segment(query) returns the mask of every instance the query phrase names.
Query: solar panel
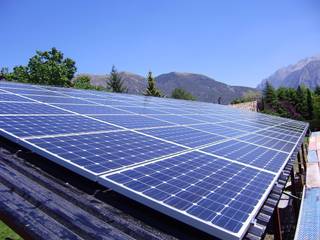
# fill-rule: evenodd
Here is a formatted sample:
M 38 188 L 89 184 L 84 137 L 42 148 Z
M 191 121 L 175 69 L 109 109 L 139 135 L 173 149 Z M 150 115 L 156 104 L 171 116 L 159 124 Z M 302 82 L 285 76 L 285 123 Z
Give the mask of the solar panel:
M 220 238 L 241 239 L 266 199 L 279 175 L 302 140 L 308 126 L 302 122 L 207 103 L 101 92 L 97 91 L 73 89 L 0 82 L 0 134 L 49 159 L 71 170 L 170 216 Z
M 183 219 L 188 218 L 187 221 L 192 224 L 210 230 L 214 235 L 227 236 L 222 230 L 223 229 L 230 233 L 228 237 L 237 235 L 240 237 L 252 212 L 261 201 L 266 189 L 270 186 L 274 176 L 271 174 L 222 159 L 197 152 L 191 152 L 142 166 L 108 175 L 102 177 L 107 184 L 115 189 L 119 189 L 121 193 L 137 198 L 141 198 L 144 203 L 179 219 Z
M 35 146 L 44 149 L 53 155 L 77 165 L 83 169 L 94 173 L 95 174 L 101 173 L 146 161 L 165 156 L 185 150 L 184 148 L 170 143 L 130 131 L 120 131 L 114 132 L 92 134 L 87 134 L 53 137 L 49 137 L 29 139 L 28 141 Z

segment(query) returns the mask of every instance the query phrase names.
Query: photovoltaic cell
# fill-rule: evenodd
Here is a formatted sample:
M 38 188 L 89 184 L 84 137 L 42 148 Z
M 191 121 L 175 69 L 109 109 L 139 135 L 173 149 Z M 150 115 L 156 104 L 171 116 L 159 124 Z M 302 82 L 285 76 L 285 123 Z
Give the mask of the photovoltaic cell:
M 198 125 L 192 126 L 192 128 L 210 133 L 221 135 L 227 137 L 234 137 L 248 133 L 249 132 L 241 131 L 243 130 L 238 130 L 227 127 L 217 124 L 201 124 L 203 125 Z M 229 125 L 232 126 L 232 124 Z
M 256 134 L 253 134 L 245 136 L 238 138 L 241 140 L 251 143 L 257 144 L 265 147 L 272 148 L 278 150 L 284 151 L 290 153 L 295 148 L 295 144 L 293 143 L 280 140 L 274 138 L 266 137 L 268 136 L 263 136 Z
M 62 96 L 62 95 L 56 92 L 47 91 L 35 89 L 26 89 L 18 88 L 20 89 L 10 88 L 3 88 L 3 90 L 10 91 L 11 93 L 23 95 L 28 95 L 30 94 L 35 95 L 52 96 Z M 0 87 L 1 89 L 1 85 Z
M 260 200 L 265 190 L 270 184 L 274 175 L 246 167 L 201 153 L 197 152 L 190 152 L 164 160 L 109 175 L 103 177 L 106 182 L 111 188 L 114 185 L 123 186 L 126 191 L 141 195 L 152 200 L 155 205 L 169 206 L 172 210 L 172 214 L 177 217 L 181 214 L 188 213 L 195 221 L 199 220 L 208 225 L 215 225 L 228 230 L 236 234 L 241 229 L 251 213 Z
M 177 115 L 152 115 L 153 118 L 158 118 L 156 119 L 167 121 L 176 124 L 184 125 L 191 124 L 196 124 L 203 123 L 202 121 L 196 120 L 192 118 L 192 115 L 185 116 Z
M 207 133 L 184 127 L 170 127 L 168 128 L 162 128 L 145 130 L 141 130 L 143 133 L 170 141 L 190 147 L 196 147 L 207 144 L 222 140 L 225 138 L 218 135 Z
M 105 131 L 116 130 L 120 129 L 109 124 L 100 122 L 87 118 L 80 116 L 75 115 L 71 116 L 65 115 L 67 116 L 0 116 L 0 128 L 15 135 L 19 137 L 28 137 L 45 135 L 68 134 L 73 133 L 88 132 Z
M 3 93 L 2 95 L 0 92 L 0 101 L 13 102 L 30 102 L 32 101 L 25 98 L 12 94 Z
M 179 146 L 129 131 L 123 131 L 121 132 L 115 132 L 91 134 L 57 137 L 51 137 L 36 139 L 30 139 L 29 142 L 41 148 L 45 149 L 50 153 L 67 160 L 84 168 L 96 174 L 135 164 L 159 157 L 168 155 L 185 150 L 184 148 Z
M 55 105 L 58 106 L 64 109 L 81 114 L 124 114 L 129 113 L 117 109 L 106 106 L 94 105 L 70 105 L 64 104 L 62 105 Z
M 173 124 L 155 119 L 139 115 L 135 115 L 131 114 L 132 115 L 92 115 L 92 117 L 114 124 L 131 129 L 138 128 L 159 127 L 164 126 L 168 126 L 173 125 Z
M 0 102 L 0 115 L 11 114 L 67 114 L 68 112 L 43 104 L 35 103 L 18 103 L 14 102 L 8 103 L 4 102 Z
M 284 163 L 286 162 L 289 155 L 288 153 L 281 152 L 274 150 L 235 140 L 228 141 L 211 146 L 202 149 L 202 151 L 210 153 L 243 163 L 274 172 L 278 172 Z
M 29 94 L 28 98 L 38 101 L 46 103 L 52 103 L 50 104 L 57 103 L 62 103 L 66 104 L 70 103 L 75 104 L 90 104 L 90 102 L 75 98 L 66 97 L 62 96 L 36 96 L 38 95 L 32 96 L 34 95 L 30 96 Z
M 298 141 L 299 137 L 297 136 L 289 135 L 273 131 L 271 129 L 269 130 L 265 130 L 257 131 L 257 135 L 258 134 L 262 136 L 266 136 L 290 142 L 295 143 Z

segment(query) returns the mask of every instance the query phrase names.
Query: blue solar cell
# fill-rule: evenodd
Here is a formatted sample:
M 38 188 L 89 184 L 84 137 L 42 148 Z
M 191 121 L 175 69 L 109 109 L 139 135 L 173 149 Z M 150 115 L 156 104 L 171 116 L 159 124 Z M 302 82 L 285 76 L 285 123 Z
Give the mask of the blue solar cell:
M 236 122 L 232 122 L 232 124 L 229 122 L 225 122 L 227 123 L 220 123 L 218 124 L 226 127 L 232 127 L 233 129 L 237 129 L 237 130 L 250 132 L 260 130 L 262 129 L 257 127 L 251 126 L 243 125 Z
M 47 105 L 38 103 L 20 103 L 12 102 L 8 103 L 4 102 L 0 102 L 0 115 L 11 114 L 67 114 L 67 112 Z
M 256 133 L 262 136 L 266 136 L 274 138 L 281 140 L 284 140 L 289 142 L 296 143 L 298 141 L 299 137 L 297 136 L 288 135 L 281 133 L 273 131 L 267 130 L 263 130 L 256 132 Z
M 193 116 L 189 115 L 187 116 L 175 115 L 152 115 L 152 117 L 157 118 L 157 119 L 167 121 L 176 124 L 184 125 L 189 124 L 195 124 L 204 123 L 201 121 L 190 118 Z
M 0 97 L 0 101 L 13 102 L 31 102 L 31 100 L 21 97 L 17 95 L 4 93 L 2 94 L 1 92 Z
M 237 130 L 227 127 L 217 124 L 204 124 L 200 125 L 192 126 L 192 128 L 200 130 L 207 132 L 216 134 L 228 137 L 234 137 L 242 135 L 247 133 L 247 132 L 239 130 Z M 230 126 L 232 126 L 232 125 L 230 122 Z
M 74 112 L 81 114 L 126 114 L 128 113 L 117 109 L 106 106 L 94 105 L 74 105 L 60 104 L 56 106 L 58 106 L 61 108 Z
M 284 128 L 282 128 L 279 126 L 275 126 L 268 129 L 269 130 L 274 131 L 280 133 L 286 134 L 288 135 L 292 135 L 298 137 L 301 135 L 301 132 L 298 131 L 288 130 Z
M 91 101 L 90 102 L 104 105 L 117 106 L 135 106 L 135 104 L 133 102 L 123 101 L 108 99 L 87 99 L 87 101 Z
M 207 144 L 211 143 L 225 139 L 226 138 L 213 134 L 207 133 L 184 127 L 172 127 L 168 128 L 161 128 L 155 129 L 141 130 L 141 132 L 163 139 L 170 141 L 190 147 L 196 147 Z
M 167 112 L 158 111 L 160 110 L 150 108 L 142 107 L 126 107 L 118 106 L 120 107 L 116 107 L 122 110 L 127 111 L 138 114 L 160 114 L 165 113 Z
M 71 136 L 52 137 L 27 140 L 36 146 L 45 149 L 52 154 L 78 165 L 97 174 L 119 168 L 143 162 L 152 159 L 183 151 L 184 148 L 159 140 L 129 131 L 123 131 L 119 132 L 114 132 L 94 134 L 77 135 Z
M 15 135 L 19 137 L 26 137 L 46 135 L 65 134 L 85 132 L 106 131 L 119 129 L 117 127 L 81 116 L 76 115 L 72 116 L 67 115 L 65 116 L 0 116 L 0 128 Z
M 28 98 L 38 101 L 46 103 L 51 103 L 49 104 L 56 103 L 63 103 L 68 104 L 66 103 L 79 104 L 90 104 L 90 102 L 75 98 L 66 97 L 62 96 L 42 96 L 32 95 L 28 95 Z
M 105 184 L 110 184 L 110 188 L 114 184 L 126 187 L 127 191 L 134 192 L 149 198 L 156 204 L 164 206 L 168 206 L 176 211 L 173 216 L 179 218 L 179 214 L 185 214 L 181 211 L 187 212 L 193 219 L 201 221 L 205 224 L 218 226 L 227 230 L 233 233 L 238 233 L 243 226 L 243 224 L 249 217 L 265 192 L 272 182 L 274 175 L 270 174 L 221 159 L 197 152 L 191 152 L 176 156 L 167 159 L 109 175 L 102 177 L 106 180 Z
M 62 94 L 55 92 L 42 90 L 40 89 L 19 89 L 9 88 L 5 88 L 5 90 L 10 92 L 13 93 L 23 95 L 27 95 L 31 94 L 34 95 L 51 96 L 63 96 Z
M 151 118 L 139 115 L 135 115 L 131 114 L 133 115 L 93 115 L 92 117 L 114 124 L 131 129 L 136 128 L 142 128 L 155 127 L 168 126 L 173 125 L 170 123 Z
M 284 151 L 290 153 L 295 148 L 295 144 L 293 143 L 288 142 L 269 137 L 263 136 L 256 134 L 252 134 L 238 138 L 241 140 L 251 143 L 257 144 L 265 147 L 272 148 L 276 150 L 279 150 Z
M 226 158 L 247 164 L 254 166 L 274 172 L 278 172 L 283 165 L 288 159 L 289 154 L 287 153 L 281 152 L 263 147 L 261 147 L 251 144 L 234 140 L 230 140 L 228 141 L 204 148 L 203 147 L 202 151 L 214 154 L 218 156 L 226 157 Z

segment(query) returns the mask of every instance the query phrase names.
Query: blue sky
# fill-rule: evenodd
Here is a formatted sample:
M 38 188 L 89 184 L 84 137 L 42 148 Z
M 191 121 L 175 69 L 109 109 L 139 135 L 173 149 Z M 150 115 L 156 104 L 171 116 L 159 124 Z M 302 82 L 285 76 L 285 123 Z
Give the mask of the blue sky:
M 28 59 L 38 50 L 45 50 L 55 46 L 77 62 L 78 73 L 106 74 L 114 63 L 118 69 L 145 75 L 151 69 L 155 75 L 173 71 L 201 73 L 232 85 L 256 86 L 259 82 L 279 68 L 295 62 L 303 58 L 320 53 L 320 1 L 314 0 L 253 1 L 247 0 L 242 1 L 188 0 L 115 0 L 93 1 L 54 1 L 0 0 L 0 25 L 1 29 L 0 44 L 0 67 L 5 66 L 11 67 L 21 64 L 27 64 Z

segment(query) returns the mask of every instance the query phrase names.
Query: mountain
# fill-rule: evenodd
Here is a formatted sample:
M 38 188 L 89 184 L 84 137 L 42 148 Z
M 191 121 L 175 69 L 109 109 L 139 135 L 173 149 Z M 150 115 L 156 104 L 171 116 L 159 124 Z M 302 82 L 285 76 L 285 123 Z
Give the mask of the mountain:
M 161 91 L 161 92 L 167 96 L 171 96 L 172 91 L 176 88 L 182 88 L 192 94 L 199 101 L 217 103 L 220 96 L 223 104 L 229 104 L 233 99 L 239 98 L 252 91 L 256 92 L 257 90 L 252 88 L 239 86 L 231 86 L 215 80 L 207 76 L 199 74 L 190 73 L 170 72 L 171 73 L 162 74 L 156 77 L 156 85 Z M 123 80 L 126 87 L 128 87 L 128 92 L 134 94 L 142 94 L 146 88 L 147 84 L 145 77 L 135 74 L 127 72 L 121 72 L 119 73 Z M 84 74 L 91 76 L 91 84 L 98 86 L 106 86 L 106 75 L 98 75 Z
M 276 88 L 283 87 L 287 87 L 296 88 L 300 85 L 304 85 L 309 88 L 314 89 L 318 86 L 320 86 L 320 55 L 319 55 L 304 59 L 295 64 L 282 68 L 278 70 L 273 74 L 267 78 L 263 80 L 257 87 L 259 89 L 263 89 L 267 81 L 272 84 Z
M 201 101 L 217 103 L 220 96 L 223 104 L 227 104 L 236 98 L 244 96 L 247 92 L 256 90 L 248 87 L 234 86 L 230 86 L 224 83 L 215 80 L 211 78 L 204 75 L 191 73 L 170 72 L 172 73 L 162 74 L 156 77 L 156 82 L 158 87 L 165 95 L 170 96 L 172 92 L 175 88 L 182 88 L 190 93 L 195 96 L 197 100 Z
M 119 72 L 119 74 L 123 80 L 124 84 L 128 89 L 128 93 L 133 94 L 142 94 L 145 89 L 147 85 L 146 80 L 145 78 L 139 75 L 127 72 Z M 105 75 L 85 74 L 79 74 L 76 76 L 81 75 L 86 75 L 90 77 L 91 79 L 91 84 L 95 86 L 99 86 L 106 87 L 106 83 L 108 76 L 109 75 Z

